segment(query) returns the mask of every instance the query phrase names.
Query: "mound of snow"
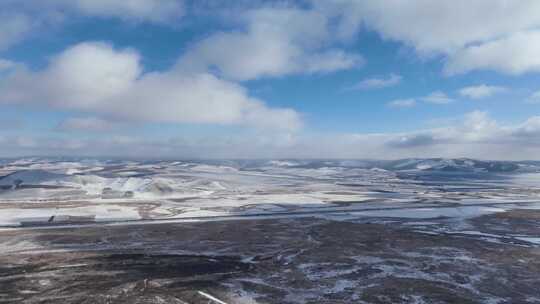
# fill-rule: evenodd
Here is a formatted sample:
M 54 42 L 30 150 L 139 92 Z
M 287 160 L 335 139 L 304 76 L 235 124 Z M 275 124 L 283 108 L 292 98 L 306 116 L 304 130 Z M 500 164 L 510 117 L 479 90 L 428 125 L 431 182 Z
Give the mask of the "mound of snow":
M 95 175 L 72 175 L 62 174 L 40 170 L 26 170 L 15 172 L 0 178 L 0 186 L 8 186 L 14 188 L 21 185 L 36 185 L 61 186 L 75 188 L 83 190 L 89 195 L 101 195 L 127 197 L 137 193 L 149 192 L 162 195 L 173 191 L 172 187 L 165 184 L 161 181 L 156 182 L 149 178 L 124 177 L 108 178 Z
M 268 163 L 270 166 L 281 167 L 291 167 L 299 165 L 299 163 L 298 162 L 290 161 L 276 160 L 273 160 L 268 162 Z
M 94 175 L 75 175 L 65 182 L 71 186 L 80 188 L 84 190 L 89 194 L 102 194 L 104 189 L 108 189 L 115 192 L 144 192 L 147 187 L 152 183 L 152 179 L 148 178 L 121 177 L 115 178 L 107 178 Z

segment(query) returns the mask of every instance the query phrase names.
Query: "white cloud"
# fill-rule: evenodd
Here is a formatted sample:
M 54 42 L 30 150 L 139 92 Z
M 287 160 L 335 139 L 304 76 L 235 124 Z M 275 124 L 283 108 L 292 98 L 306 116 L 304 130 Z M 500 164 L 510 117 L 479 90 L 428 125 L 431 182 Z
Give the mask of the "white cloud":
M 8 70 L 14 68 L 16 65 L 16 63 L 12 61 L 0 58 L 0 72 Z
M 435 91 L 424 97 L 416 98 L 418 99 L 412 98 L 401 99 L 393 100 L 387 104 L 391 107 L 412 107 L 417 105 L 417 99 L 423 101 L 427 103 L 442 105 L 443 104 L 448 104 L 454 102 L 455 100 L 447 95 L 447 94 L 441 91 Z
M 4 50 L 22 40 L 31 30 L 34 26 L 32 19 L 27 16 L 23 14 L 12 12 L 0 12 L 0 50 Z
M 430 134 L 424 134 L 420 133 L 416 134 L 407 134 L 399 135 L 394 138 L 390 138 L 386 143 L 387 146 L 395 148 L 408 148 L 424 146 L 428 146 L 436 143 L 436 139 Z
M 446 1 L 416 0 L 392 0 L 388 1 L 368 0 L 361 1 L 349 0 L 313 0 L 322 12 L 342 16 L 339 24 L 342 32 L 350 36 L 355 34 L 363 25 L 378 32 L 385 38 L 403 42 L 423 53 L 428 52 L 436 52 L 451 53 L 475 42 L 485 42 L 511 33 L 536 27 L 540 25 L 540 3 L 535 0 L 514 1 L 498 0 L 484 0 L 470 1 L 466 0 Z
M 175 24 L 185 13 L 184 0 L 55 0 L 23 1 L 13 0 L 1 0 L 0 5 L 0 52 L 24 40 L 42 33 L 78 15 L 106 18 L 116 18 L 131 22 L 148 22 L 164 24 Z
M 508 89 L 498 86 L 494 86 L 482 84 L 483 85 L 465 87 L 461 89 L 458 91 L 460 95 L 473 99 L 480 99 L 490 97 L 494 95 L 499 93 L 504 92 Z
M 481 44 L 467 47 L 459 51 L 449 59 L 445 67 L 445 73 L 451 75 L 465 73 L 474 70 L 492 70 L 507 74 L 516 75 L 522 74 L 528 72 L 540 72 L 540 59 L 538 55 L 540 52 L 540 31 L 529 31 L 516 33 L 504 38 L 499 39 Z
M 393 73 L 388 76 L 388 77 L 379 78 L 373 77 L 375 78 L 368 78 L 361 81 L 356 85 L 352 87 L 354 88 L 352 89 L 378 89 L 395 86 L 396 85 L 400 83 L 402 79 L 402 76 Z
M 416 104 L 416 100 L 414 99 L 397 99 L 388 103 L 388 106 L 398 108 L 414 107 Z
M 488 138 L 493 138 L 497 139 L 498 135 L 502 135 L 501 133 L 497 134 L 498 126 L 496 122 L 490 118 L 486 112 L 478 111 L 474 111 L 465 115 L 465 118 L 463 124 L 463 128 L 460 128 L 462 133 L 462 139 L 470 141 L 476 141 Z
M 158 73 L 143 73 L 139 61 L 139 55 L 131 49 L 117 50 L 105 43 L 91 42 L 76 45 L 66 50 L 52 60 L 47 68 L 36 72 L 21 68 L 17 69 L 0 84 L 0 96 L 2 102 L 13 103 L 40 104 L 63 109 L 71 109 L 104 115 L 122 119 L 156 122 L 238 124 L 267 128 L 296 129 L 300 127 L 301 123 L 299 116 L 294 110 L 282 108 L 269 108 L 261 101 L 249 96 L 244 88 L 234 83 L 222 80 L 208 73 L 184 73 L 180 71 L 169 71 Z
M 466 0 L 446 1 L 416 0 L 391 0 L 387 1 L 371 0 L 358 1 L 352 0 L 313 0 L 318 10 L 336 18 L 341 37 L 348 38 L 355 37 L 362 28 L 376 31 L 385 39 L 401 42 L 413 48 L 421 55 L 445 55 L 448 61 L 444 72 L 450 75 L 480 69 L 497 71 L 510 74 L 518 74 L 540 70 L 540 60 L 537 55 L 540 51 L 540 38 L 537 30 L 540 26 L 540 2 L 535 0 L 512 1 L 500 0 L 482 0 L 470 1 Z
M 454 102 L 454 99 L 450 98 L 448 95 L 441 91 L 436 91 L 422 98 L 423 101 L 434 104 L 446 104 Z
M 246 29 L 228 32 L 218 32 L 194 44 L 180 60 L 178 64 L 180 68 L 195 71 L 202 71 L 212 68 L 217 68 L 224 77 L 237 80 L 248 80 L 263 77 L 272 77 L 300 73 L 326 73 L 355 67 L 363 63 L 362 57 L 357 54 L 351 54 L 339 49 L 328 48 L 326 44 L 332 40 L 332 36 L 328 29 L 328 21 L 325 15 L 314 11 L 291 8 L 262 8 L 243 12 L 240 19 Z
M 295 73 L 324 73 L 351 68 L 362 63 L 362 57 L 335 47 L 337 40 L 349 40 L 355 37 L 361 29 L 375 30 L 384 38 L 401 42 L 415 49 L 419 54 L 442 55 L 446 57 L 445 73 L 452 75 L 477 70 L 492 70 L 512 74 L 540 71 L 540 60 L 537 55 L 540 49 L 540 3 L 535 0 L 509 1 L 504 0 L 448 1 L 413 0 L 409 1 L 397 0 L 382 1 L 374 0 L 357 1 L 351 0 L 311 0 L 315 6 L 306 9 L 309 5 L 294 7 L 290 2 L 243 4 L 209 4 L 220 8 L 215 16 L 230 7 L 240 8 L 233 17 L 235 30 L 213 34 L 193 45 L 188 59 L 184 60 L 199 69 L 216 68 L 228 79 L 247 80 L 267 76 L 278 76 Z M 4 0 L 0 5 L 0 9 L 6 13 L 0 13 L 0 49 L 5 49 L 23 39 L 36 30 L 48 27 L 44 22 L 45 16 L 60 15 L 67 17 L 79 15 L 121 19 L 133 22 L 152 22 L 174 24 L 186 13 L 187 8 L 183 0 L 48 0 L 27 2 Z M 241 29 L 235 28 L 240 23 Z
M 124 0 L 120 1 L 116 0 L 45 0 L 45 5 L 55 6 L 61 9 L 69 9 L 82 14 L 91 16 L 108 17 L 116 17 L 129 20 L 147 21 L 154 22 L 166 22 L 173 21 L 184 14 L 184 5 L 183 0 Z
M 298 72 L 304 71 L 308 73 L 328 73 L 341 70 L 345 70 L 358 67 L 364 64 L 364 60 L 362 56 L 358 54 L 346 53 L 348 52 L 338 49 L 330 49 L 308 55 L 298 60 L 299 64 Z
M 540 103 L 540 90 L 538 91 L 537 91 L 532 94 L 526 100 L 527 103 L 536 104 Z
M 150 139 L 138 137 L 112 135 L 102 138 L 87 138 L 69 139 L 65 137 L 55 138 L 18 136 L 0 137 L 4 148 L 0 153 L 7 155 L 41 154 L 50 155 L 101 155 L 129 157 L 140 156 L 187 158 L 191 157 L 204 158 L 374 158 L 439 157 L 467 157 L 487 159 L 537 159 L 540 152 L 540 116 L 533 116 L 521 123 L 510 125 L 500 124 L 484 112 L 474 111 L 463 116 L 458 123 L 443 127 L 398 133 L 312 134 L 293 134 L 286 132 L 242 132 L 225 135 L 204 136 L 192 134 L 182 137 Z
M 534 116 L 529 118 L 523 123 L 513 130 L 512 134 L 515 136 L 524 138 L 526 140 L 531 140 L 531 143 L 540 143 L 540 116 Z
M 502 125 L 491 118 L 486 112 L 474 111 L 464 115 L 460 123 L 451 126 L 400 134 L 385 134 L 387 148 L 399 148 L 404 154 L 417 157 L 439 155 L 446 157 L 469 157 L 499 159 L 536 159 L 536 153 L 540 152 L 540 116 L 532 116 L 524 122 L 516 125 Z M 515 149 L 516 145 L 520 145 L 520 149 Z M 418 146 L 421 150 L 416 149 Z

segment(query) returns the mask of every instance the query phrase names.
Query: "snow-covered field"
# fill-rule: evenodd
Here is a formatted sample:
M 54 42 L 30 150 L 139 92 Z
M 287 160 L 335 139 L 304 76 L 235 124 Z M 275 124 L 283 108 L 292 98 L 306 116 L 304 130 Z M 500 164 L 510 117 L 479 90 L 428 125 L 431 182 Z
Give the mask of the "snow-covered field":
M 444 218 L 463 219 L 515 209 L 539 209 L 540 176 L 534 163 L 482 162 L 471 160 L 421 159 L 409 159 L 401 161 L 308 161 L 296 160 L 242 161 L 130 161 L 87 159 L 53 159 L 31 158 L 2 161 L 0 168 L 0 226 L 20 226 L 134 222 L 132 221 L 164 221 L 231 219 L 258 217 L 288 217 L 313 216 L 336 220 L 352 220 L 366 218 L 396 218 L 417 219 Z
M 145 219 L 174 219 L 215 216 L 280 215 L 309 213 L 330 218 L 371 217 L 431 218 L 436 217 L 467 217 L 500 211 L 506 208 L 537 207 L 536 203 L 540 189 L 540 173 L 535 173 L 530 165 L 524 174 L 519 171 L 525 165 L 509 163 L 497 166 L 504 168 L 517 166 L 519 172 L 489 172 L 490 164 L 477 168 L 472 160 L 405 160 L 401 162 L 305 161 L 196 161 L 156 161 L 150 162 L 98 160 L 60 160 L 35 158 L 6 161 L 0 167 L 0 226 L 13 226 L 28 224 L 55 224 L 81 221 L 115 221 Z M 473 206 L 455 206 L 455 204 L 473 204 Z M 453 170 L 447 169 L 454 163 Z
M 61 295 L 75 302 L 87 298 L 97 301 L 103 292 L 120 303 L 133 303 L 132 298 L 158 297 L 172 303 L 206 303 L 210 300 L 204 294 L 233 303 L 506 303 L 537 303 L 540 238 L 540 171 L 536 163 L 489 162 L 461 159 L 410 159 L 399 161 L 309 161 L 305 160 L 237 161 L 135 161 L 66 159 L 60 160 L 36 158 L 0 161 L 0 261 L 10 267 L 0 268 L 0 282 L 8 292 L 0 293 L 0 299 L 40 299 Z

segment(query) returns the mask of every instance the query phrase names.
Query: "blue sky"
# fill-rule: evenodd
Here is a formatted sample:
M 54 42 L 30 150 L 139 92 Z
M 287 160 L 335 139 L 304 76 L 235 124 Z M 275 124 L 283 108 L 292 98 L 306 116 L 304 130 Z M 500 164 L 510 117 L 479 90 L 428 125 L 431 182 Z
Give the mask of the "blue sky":
M 132 0 L 128 1 L 96 0 L 5 0 L 0 6 L 0 156 L 62 155 L 191 158 L 195 157 L 244 158 L 355 158 L 466 157 L 501 159 L 538 159 L 540 148 L 540 48 L 540 3 L 536 1 L 401 1 L 306 0 L 302 1 L 244 1 Z

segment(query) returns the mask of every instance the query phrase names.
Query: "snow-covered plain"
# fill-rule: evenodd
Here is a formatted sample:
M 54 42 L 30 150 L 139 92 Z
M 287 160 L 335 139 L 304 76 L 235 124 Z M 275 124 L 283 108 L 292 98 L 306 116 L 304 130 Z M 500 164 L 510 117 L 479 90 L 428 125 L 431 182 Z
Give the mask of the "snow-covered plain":
M 334 220 L 361 220 L 366 218 L 419 220 L 424 221 L 435 218 L 445 218 L 459 220 L 515 209 L 539 209 L 540 188 L 538 168 L 534 163 L 482 162 L 472 160 L 414 159 L 399 161 L 310 161 L 297 160 L 245 161 L 132 161 L 85 159 L 54 159 L 33 158 L 3 161 L 0 167 L 0 226 L 59 225 L 104 222 L 121 222 L 194 219 L 205 220 L 250 217 L 283 217 L 314 216 Z
M 5 160 L 0 167 L 0 257 L 3 264 L 2 282 L 8 299 L 55 297 L 91 298 L 96 294 L 108 293 L 111 298 L 132 294 L 137 298 L 157 292 L 168 299 L 185 298 L 187 303 L 208 303 L 208 296 L 194 301 L 191 293 L 199 291 L 228 303 L 519 303 L 537 302 L 540 198 L 540 176 L 535 163 L 481 162 L 470 160 L 411 159 L 399 161 L 311 161 L 302 160 L 256 161 L 137 161 L 61 159 L 35 159 Z

